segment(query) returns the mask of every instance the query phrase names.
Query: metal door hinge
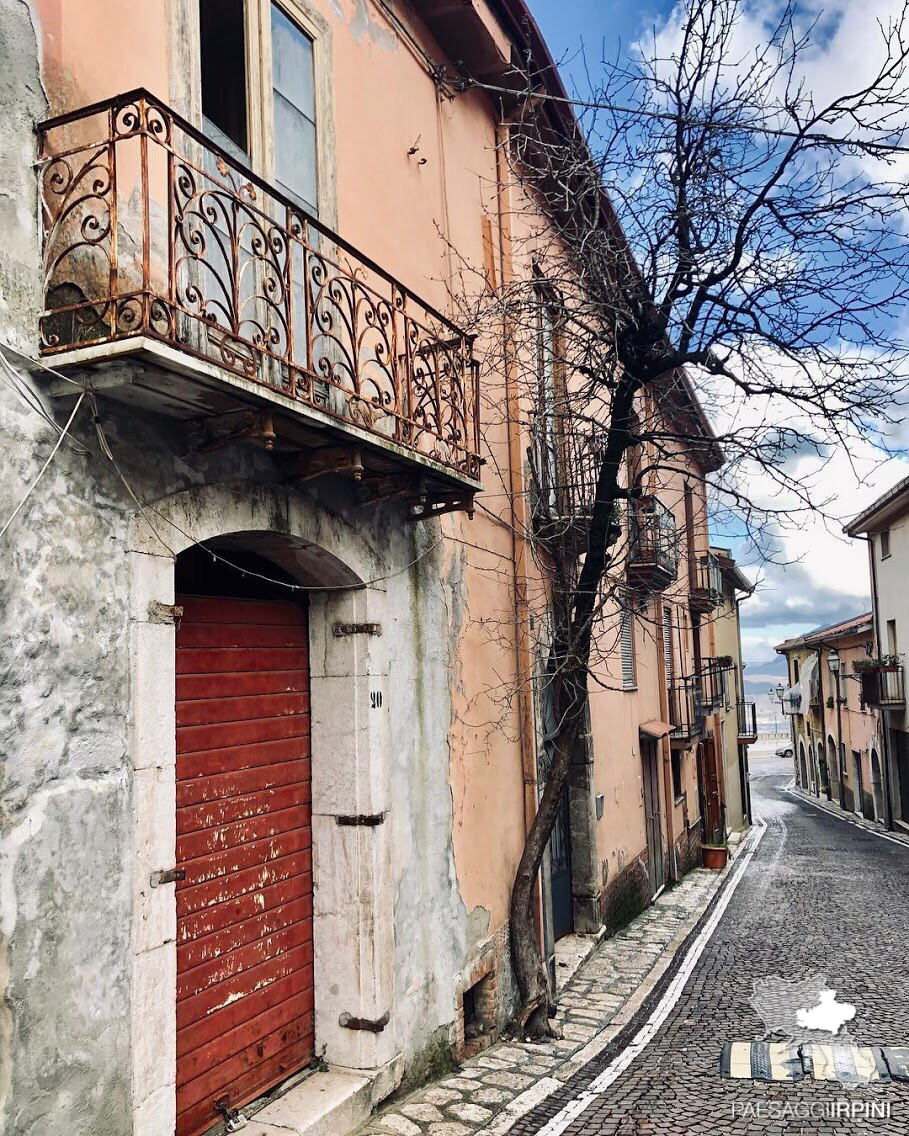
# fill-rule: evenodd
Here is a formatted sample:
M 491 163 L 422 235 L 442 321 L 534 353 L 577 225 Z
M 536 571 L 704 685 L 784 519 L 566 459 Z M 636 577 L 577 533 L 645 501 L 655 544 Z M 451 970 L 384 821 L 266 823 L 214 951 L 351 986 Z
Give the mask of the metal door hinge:
M 339 1025 L 347 1029 L 378 1033 L 382 1032 L 390 1019 L 390 1015 L 388 1010 L 377 1020 L 355 1017 L 344 1011 L 339 1017 Z
M 175 868 L 165 870 L 161 870 L 153 872 L 150 877 L 150 883 L 153 888 L 172 883 L 184 881 L 186 877 L 186 870 L 182 868 Z
M 385 811 L 379 813 L 373 814 L 339 815 L 336 818 L 336 823 L 340 826 L 357 826 L 370 827 L 377 826 L 383 823 L 385 818 Z
M 381 625 L 378 623 L 347 623 L 338 621 L 333 624 L 333 633 L 335 637 L 343 637 L 351 635 L 358 635 L 381 636 Z

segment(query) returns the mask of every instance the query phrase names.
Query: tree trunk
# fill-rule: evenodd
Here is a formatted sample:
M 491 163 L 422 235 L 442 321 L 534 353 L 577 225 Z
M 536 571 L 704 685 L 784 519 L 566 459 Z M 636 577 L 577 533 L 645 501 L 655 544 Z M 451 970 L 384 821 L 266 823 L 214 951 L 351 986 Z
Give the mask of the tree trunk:
M 599 474 L 588 533 L 588 548 L 576 584 L 558 607 L 551 650 L 554 714 L 557 727 L 554 740 L 555 753 L 533 823 L 527 835 L 512 890 L 510 910 L 511 955 L 522 1004 L 515 1027 L 520 1035 L 543 1037 L 550 1033 L 548 1022 L 552 999 L 533 918 L 533 900 L 538 874 L 557 817 L 561 795 L 568 782 L 573 752 L 586 728 L 587 684 L 593 619 L 601 583 L 610 560 L 610 551 L 618 536 L 614 511 L 617 500 L 624 495 L 619 488 L 619 470 L 630 439 L 630 415 L 638 383 L 627 377 L 620 382 L 614 396 L 609 433 Z M 572 550 L 552 548 L 562 580 L 575 574 L 566 570 Z

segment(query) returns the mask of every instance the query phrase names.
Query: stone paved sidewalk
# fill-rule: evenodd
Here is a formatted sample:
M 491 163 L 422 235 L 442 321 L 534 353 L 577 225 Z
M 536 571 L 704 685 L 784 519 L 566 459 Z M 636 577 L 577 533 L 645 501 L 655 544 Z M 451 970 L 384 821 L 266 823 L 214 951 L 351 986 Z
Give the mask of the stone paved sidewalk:
M 557 1018 L 563 1037 L 540 1043 L 502 1041 L 461 1065 L 456 1073 L 387 1103 L 359 1131 L 358 1136 L 471 1136 L 475 1133 L 497 1136 L 549 1095 L 601 1051 L 634 1014 L 719 887 L 729 869 L 722 873 L 695 869 L 618 934 L 600 943 L 561 991 Z

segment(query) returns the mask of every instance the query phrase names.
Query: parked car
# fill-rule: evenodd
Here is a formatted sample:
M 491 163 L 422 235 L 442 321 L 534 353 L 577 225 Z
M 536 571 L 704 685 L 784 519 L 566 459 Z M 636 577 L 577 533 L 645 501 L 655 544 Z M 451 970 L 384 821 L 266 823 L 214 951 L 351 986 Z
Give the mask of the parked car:
M 794 753 L 793 749 L 791 745 L 784 745 L 778 748 L 775 751 L 776 756 L 784 758 L 792 758 Z

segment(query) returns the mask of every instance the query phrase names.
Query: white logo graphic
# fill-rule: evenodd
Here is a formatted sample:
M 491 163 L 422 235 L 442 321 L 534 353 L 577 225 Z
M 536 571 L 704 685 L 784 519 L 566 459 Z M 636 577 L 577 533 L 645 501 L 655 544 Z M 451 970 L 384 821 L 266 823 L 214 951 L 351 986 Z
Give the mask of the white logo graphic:
M 838 1034 L 846 1022 L 854 1018 L 856 1014 L 856 1006 L 846 1003 L 836 1002 L 836 991 L 825 988 L 821 990 L 818 1004 L 808 1009 L 798 1009 L 797 1020 L 799 1026 L 807 1030 L 821 1030 L 834 1034 Z

